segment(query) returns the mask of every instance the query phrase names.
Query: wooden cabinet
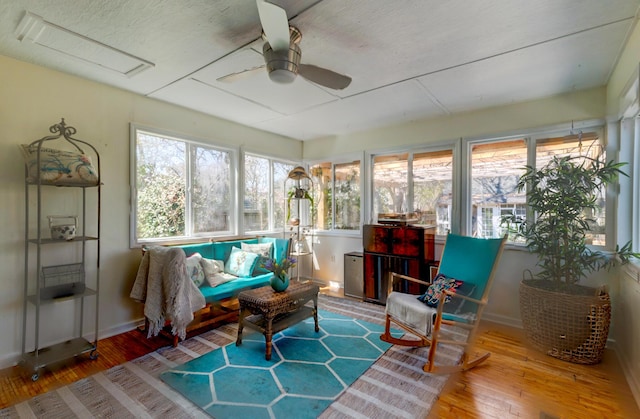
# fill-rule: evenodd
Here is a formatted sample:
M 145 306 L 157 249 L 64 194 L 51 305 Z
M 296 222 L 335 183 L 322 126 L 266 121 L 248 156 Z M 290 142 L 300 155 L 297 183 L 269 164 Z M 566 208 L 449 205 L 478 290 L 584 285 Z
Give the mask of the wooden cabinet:
M 365 225 L 363 230 L 364 266 L 364 301 L 385 304 L 388 291 L 389 277 L 390 271 L 418 278 L 429 278 L 429 267 L 434 261 L 434 230 L 419 227 L 405 226 Z M 401 284 L 404 290 L 414 293 L 422 291 L 416 284 Z

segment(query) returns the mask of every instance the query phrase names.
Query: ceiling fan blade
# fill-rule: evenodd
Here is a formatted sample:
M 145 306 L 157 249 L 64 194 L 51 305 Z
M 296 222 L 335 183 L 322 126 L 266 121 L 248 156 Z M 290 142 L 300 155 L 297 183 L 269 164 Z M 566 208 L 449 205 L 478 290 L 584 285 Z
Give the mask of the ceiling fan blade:
M 217 79 L 217 81 L 227 83 L 235 82 L 241 80 L 248 78 L 252 76 L 256 73 L 264 69 L 265 65 L 262 65 L 255 67 L 238 72 L 228 74 Z
M 285 51 L 289 49 L 290 39 L 288 18 L 285 10 L 278 6 L 263 0 L 256 0 L 261 23 L 264 32 L 268 42 L 274 51 Z
M 298 74 L 312 82 L 336 90 L 341 90 L 349 86 L 352 80 L 350 77 L 314 65 L 300 64 Z

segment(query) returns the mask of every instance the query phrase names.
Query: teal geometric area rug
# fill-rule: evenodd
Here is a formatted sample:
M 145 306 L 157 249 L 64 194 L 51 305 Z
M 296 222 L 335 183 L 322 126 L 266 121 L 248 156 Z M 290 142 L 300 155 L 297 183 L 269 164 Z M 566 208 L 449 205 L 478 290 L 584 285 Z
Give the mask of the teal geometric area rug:
M 246 333 L 241 347 L 235 348 L 238 323 L 230 323 L 210 330 L 181 342 L 176 348 L 169 345 L 125 363 L 0 409 L 0 418 L 22 419 L 27 418 L 59 419 L 96 417 L 126 419 L 164 419 L 169 418 L 200 419 L 210 417 L 203 409 L 210 411 L 212 396 L 210 378 L 213 364 L 222 353 L 239 364 L 240 350 L 247 354 L 255 351 L 253 358 L 258 365 L 266 365 L 263 370 L 242 365 L 227 368 L 238 373 L 220 380 L 226 385 L 215 387 L 217 398 L 236 391 L 241 379 L 247 379 L 252 384 L 266 376 L 268 384 L 276 380 L 262 373 L 277 363 L 282 366 L 277 371 L 295 370 L 292 376 L 283 375 L 277 382 L 281 386 L 295 389 L 296 379 L 300 376 L 294 368 L 297 361 L 281 361 L 291 355 L 310 356 L 318 344 L 304 339 L 310 335 L 314 338 L 313 326 L 304 333 L 304 325 L 286 330 L 276 338 L 289 337 L 280 341 L 268 365 L 264 359 L 264 337 L 258 334 L 250 340 Z M 425 374 L 421 368 L 427 360 L 428 348 L 413 348 L 392 346 L 320 413 L 319 419 L 352 418 L 426 418 L 448 379 L 446 375 Z M 384 306 L 320 294 L 318 300 L 321 313 L 319 336 L 329 336 L 337 334 L 331 325 L 344 316 L 359 319 L 357 329 L 377 330 L 369 336 L 367 349 L 378 348 L 381 352 L 386 346 L 378 339 L 384 323 Z M 365 357 L 365 351 L 354 349 L 353 342 L 363 339 L 333 337 L 321 345 L 348 357 L 306 366 L 313 371 L 310 379 L 319 374 L 320 366 L 329 363 L 332 371 L 340 370 L 312 389 L 324 390 L 328 382 L 348 383 L 350 375 L 355 376 L 365 368 L 356 358 Z M 290 418 L 315 415 L 329 396 L 321 394 L 305 401 L 310 404 L 316 403 L 318 407 L 312 412 L 308 405 L 297 407 L 282 406 Z M 436 364 L 454 364 L 460 360 L 461 348 L 443 344 L 436 355 Z M 181 375 L 192 382 L 196 390 L 185 391 L 186 397 L 159 378 L 168 371 L 174 371 L 163 378 L 167 381 L 179 381 Z M 273 386 L 266 384 L 252 387 L 256 392 L 240 402 L 256 401 Z M 198 364 L 204 365 L 200 378 L 196 373 L 175 372 L 192 362 L 196 371 Z M 341 350 L 337 342 L 349 342 L 346 350 Z M 213 351 L 219 354 L 208 360 L 207 354 Z M 291 337 L 296 333 L 300 335 L 296 340 Z M 286 400 L 294 399 L 298 396 L 291 395 Z M 255 417 L 248 413 L 240 417 Z
M 162 373 L 160 379 L 215 418 L 315 418 L 323 411 L 357 379 L 391 346 L 379 339 L 383 326 L 319 309 L 318 313 L 320 332 L 315 332 L 312 317 L 273 336 L 273 349 L 271 361 L 265 360 L 265 339 L 263 334 L 247 329 L 241 347 L 232 343 Z

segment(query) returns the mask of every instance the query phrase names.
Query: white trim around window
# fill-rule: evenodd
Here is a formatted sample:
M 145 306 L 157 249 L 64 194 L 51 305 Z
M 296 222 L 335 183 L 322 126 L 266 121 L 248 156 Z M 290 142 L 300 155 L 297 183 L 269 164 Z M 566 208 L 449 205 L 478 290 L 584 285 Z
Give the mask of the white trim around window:
M 357 152 L 355 153 L 349 153 L 336 157 L 330 157 L 321 159 L 305 161 L 305 165 L 308 170 L 314 166 L 324 163 L 330 163 L 332 172 L 332 183 L 336 165 L 347 164 L 356 161 L 360 161 L 359 170 L 359 182 L 358 186 L 360 190 L 360 220 L 358 229 L 337 229 L 333 227 L 330 229 L 319 229 L 316 222 L 316 233 L 324 235 L 336 235 L 357 236 L 361 235 L 362 229 L 362 225 L 367 223 L 367 218 L 364 211 L 364 204 L 367 193 L 365 189 L 367 185 L 366 180 L 368 177 L 364 158 L 365 152 Z M 332 204 L 331 213 L 335 216 L 335 203 L 332 199 Z M 335 218 L 331 224 L 335 226 Z
M 190 136 L 161 129 L 130 123 L 130 200 L 131 204 L 130 213 L 130 246 L 134 248 L 147 244 L 158 244 L 187 242 L 196 239 L 230 237 L 237 236 L 238 232 L 239 197 L 238 190 L 238 163 L 239 149 L 218 144 L 210 140 Z M 146 134 L 186 144 L 186 150 L 185 155 L 179 157 L 184 159 L 185 181 L 185 191 L 184 232 L 180 234 L 141 239 L 137 237 L 138 208 L 137 173 L 138 164 L 137 149 L 137 139 L 139 133 Z M 191 147 L 225 153 L 229 156 L 228 169 L 229 173 L 228 196 L 229 204 L 226 212 L 224 224 L 225 228 L 209 232 L 194 233 L 193 213 L 191 196 L 193 189 L 191 172 L 195 169 L 195 163 L 191 161 Z

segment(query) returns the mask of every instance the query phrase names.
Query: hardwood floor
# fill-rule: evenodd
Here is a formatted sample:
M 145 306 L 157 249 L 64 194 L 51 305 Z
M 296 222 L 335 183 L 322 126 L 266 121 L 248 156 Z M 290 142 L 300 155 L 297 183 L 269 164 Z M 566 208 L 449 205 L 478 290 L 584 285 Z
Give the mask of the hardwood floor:
M 160 348 L 172 344 L 169 340 L 161 337 L 146 339 L 138 329 L 98 341 L 98 358 L 92 361 L 88 359 L 88 355 L 83 355 L 60 364 L 49 367 L 40 374 L 40 378 L 34 383 L 31 378 L 32 373 L 18 366 L 0 370 L 0 409 L 20 402 L 40 394 L 53 390 L 112 367 L 134 359 Z
M 603 360 L 600 364 L 588 366 L 574 364 L 559 360 L 527 348 L 522 330 L 486 322 L 482 326 L 476 346 L 478 352 L 491 352 L 491 357 L 482 365 L 469 371 L 451 376 L 438 401 L 430 413 L 429 418 L 496 418 L 515 417 L 548 419 L 561 418 L 640 418 L 640 410 L 627 383 L 614 351 L 607 349 Z
M 485 364 L 472 370 L 451 376 L 430 414 L 429 418 L 503 418 L 507 417 L 542 418 L 640 418 L 640 411 L 627 384 L 614 352 L 608 350 L 602 363 L 594 366 L 585 366 L 563 362 L 526 348 L 522 334 L 520 330 L 490 323 L 484 323 L 476 347 L 479 352 L 489 351 L 493 354 Z M 6 407 L 133 359 L 171 343 L 165 338 L 142 339 L 139 331 L 135 330 L 99 341 L 99 358 L 93 361 L 83 358 L 65 363 L 43 373 L 38 381 L 32 382 L 30 373 L 19 367 L 8 368 L 0 371 L 0 408 Z

